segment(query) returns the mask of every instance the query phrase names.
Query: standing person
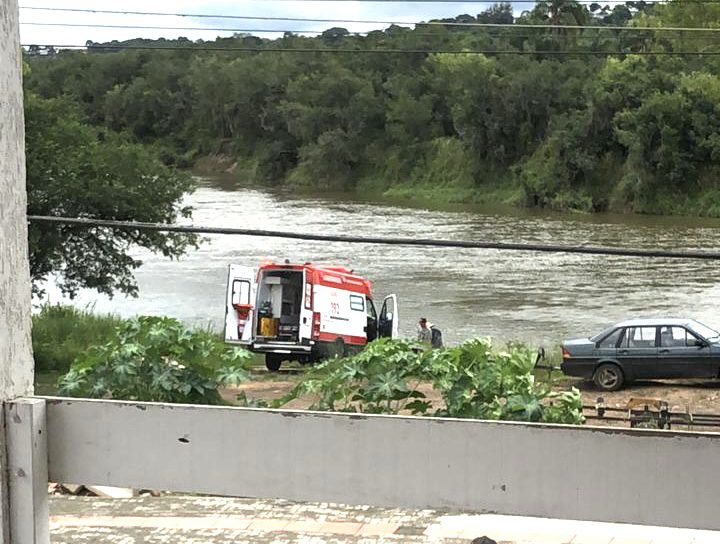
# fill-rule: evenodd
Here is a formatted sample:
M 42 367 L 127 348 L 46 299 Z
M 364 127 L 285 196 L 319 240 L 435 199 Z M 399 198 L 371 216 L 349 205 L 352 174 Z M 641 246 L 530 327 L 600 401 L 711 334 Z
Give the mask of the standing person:
M 429 324 L 429 328 L 431 332 L 431 341 L 430 341 L 432 349 L 443 348 L 442 332 L 438 328 L 431 324 Z
M 428 323 L 426 317 L 421 317 L 418 323 L 417 336 L 417 340 L 422 343 L 431 344 L 432 338 L 432 333 L 431 329 L 432 325 Z

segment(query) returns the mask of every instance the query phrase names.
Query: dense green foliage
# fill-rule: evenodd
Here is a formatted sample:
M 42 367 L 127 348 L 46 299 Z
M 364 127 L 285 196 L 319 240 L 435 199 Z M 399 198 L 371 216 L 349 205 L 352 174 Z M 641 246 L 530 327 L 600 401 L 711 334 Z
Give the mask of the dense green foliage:
M 431 350 L 419 349 L 413 342 L 380 339 L 355 356 L 329 360 L 308 370 L 293 389 L 273 406 L 281 406 L 299 397 L 312 398 L 311 409 L 395 414 L 399 413 L 451 417 L 550 422 L 577 424 L 583 423 L 580 394 L 575 388 L 559 392 L 551 379 L 537 380 L 533 371 L 536 354 L 520 343 L 496 349 L 488 338 L 471 340 L 456 347 Z M 188 330 L 175 319 L 155 317 L 126 319 L 79 310 L 67 306 L 47 305 L 34 318 L 33 342 L 37 373 L 66 372 L 59 380 L 59 394 L 68 396 L 170 402 L 214 404 L 223 403 L 218 388 L 248 380 L 254 356 L 245 350 L 227 347 L 215 333 L 203 330 Z M 249 399 L 244 392 L 239 392 L 235 404 L 247 406 L 269 406 L 265 399 Z
M 497 350 L 489 339 L 473 339 L 456 347 L 431 350 L 418 350 L 410 342 L 382 339 L 372 343 L 360 354 L 345 358 L 329 360 L 310 371 L 288 395 L 275 404 L 280 405 L 304 395 L 315 399 L 311 409 L 376 413 L 406 413 L 452 417 L 579 424 L 583 422 L 581 398 L 577 389 L 555 393 L 550 382 L 536 380 L 533 371 L 536 354 L 523 345 L 514 343 Z M 421 384 L 430 384 L 443 401 L 436 405 L 421 388 Z
M 36 373 L 55 372 L 67 372 L 75 359 L 90 346 L 107 343 L 114 334 L 114 329 L 123 321 L 118 317 L 111 315 L 99 315 L 87 310 L 81 310 L 71 306 L 63 305 L 48 305 L 43 306 L 37 314 L 33 315 L 32 342 Z
M 515 204 L 556 208 L 720 215 L 718 169 L 720 154 L 720 61 L 711 56 L 648 55 L 647 52 L 718 51 L 708 35 L 642 31 L 618 32 L 607 25 L 717 27 L 720 22 L 720 4 L 677 1 L 661 4 L 630 1 L 613 7 L 562 0 L 541 1 L 514 21 L 511 4 L 499 4 L 474 17 L 465 14 L 447 22 L 489 22 L 562 25 L 591 24 L 597 29 L 483 28 L 436 25 L 411 29 L 394 26 L 362 37 L 334 27 L 314 39 L 289 33 L 272 41 L 242 34 L 209 42 L 133 40 L 130 45 L 175 46 L 178 50 L 106 50 L 99 44 L 89 44 L 89 51 L 31 55 L 26 87 L 41 97 L 72 102 L 83 120 L 114 142 L 134 140 L 159 150 L 167 162 L 186 167 L 207 156 L 223 157 L 245 181 L 313 188 L 346 189 L 412 195 L 425 192 L 445 198 L 486 200 L 491 193 Z M 436 52 L 377 54 L 202 51 L 207 46 L 263 49 L 407 49 Z M 449 53 L 475 50 L 521 51 L 524 55 Z M 156 211 L 163 221 L 176 211 L 166 207 Z M 90 139 L 83 131 L 70 144 Z M 578 55 L 555 55 L 559 51 L 578 51 Z
M 89 348 L 76 359 L 70 370 L 59 382 L 61 394 L 71 396 L 146 401 L 209 404 L 222 404 L 222 399 L 217 387 L 241 382 L 248 377 L 246 367 L 252 356 L 245 350 L 227 347 L 210 331 L 187 329 L 176 319 L 156 317 L 139 317 L 124 321 L 115 328 L 114 335 L 105 343 Z
M 191 177 L 165 165 L 151 149 L 135 142 L 127 135 L 89 124 L 69 97 L 43 98 L 32 92 L 26 92 L 25 102 L 28 214 L 51 215 L 165 223 L 173 223 L 178 216 L 189 216 L 190 210 L 182 205 L 182 199 L 193 187 Z M 74 295 L 79 288 L 91 288 L 111 295 L 117 291 L 135 295 L 137 288 L 131 272 L 142 263 L 127 252 L 134 245 L 172 257 L 182 254 L 195 240 L 193 236 L 94 227 L 61 226 L 32 222 L 29 227 L 30 263 L 35 290 L 40 291 L 39 283 L 54 275 L 57 285 L 67 294 Z

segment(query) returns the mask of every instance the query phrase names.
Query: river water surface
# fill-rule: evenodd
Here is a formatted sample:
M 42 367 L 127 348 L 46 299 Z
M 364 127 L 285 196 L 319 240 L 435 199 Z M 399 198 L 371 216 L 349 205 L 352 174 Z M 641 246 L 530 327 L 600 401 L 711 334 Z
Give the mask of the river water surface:
M 418 317 L 425 316 L 443 330 L 446 341 L 452 344 L 476 335 L 523 340 L 551 347 L 564 337 L 594 334 L 607 325 L 628 317 L 666 315 L 695 317 L 720 329 L 720 263 L 711 262 L 467 249 L 450 249 L 315 242 L 268 238 L 210 235 L 200 247 L 175 262 L 148 253 L 137 252 L 145 264 L 135 273 L 140 290 L 138 299 L 102 297 L 93 292 L 84 292 L 72 303 L 126 316 L 140 314 L 173 316 L 195 325 L 220 327 L 223 321 L 226 276 L 228 263 L 256 266 L 263 258 L 347 265 L 373 281 L 376 300 L 395 292 L 400 300 L 401 333 L 412 334 Z M 720 250 L 720 221 L 663 217 L 567 214 L 474 208 L 433 210 L 330 196 L 300 196 L 239 187 L 224 178 L 203 178 L 189 202 L 195 209 L 192 223 L 199 226 L 234 227 L 328 234 L 423 237 L 529 243 L 581 244 L 671 249 Z M 51 290 L 50 301 L 57 302 L 60 297 Z

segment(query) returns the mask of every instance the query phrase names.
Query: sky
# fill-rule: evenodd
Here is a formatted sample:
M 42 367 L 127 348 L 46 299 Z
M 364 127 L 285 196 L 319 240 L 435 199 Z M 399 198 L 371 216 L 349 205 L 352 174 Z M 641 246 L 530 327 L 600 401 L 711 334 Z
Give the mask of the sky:
M 101 2 L 97 0 L 20 0 L 21 40 L 22 44 L 83 45 L 88 40 L 99 42 L 137 38 L 176 38 L 181 36 L 194 40 L 200 39 L 211 40 L 218 36 L 231 36 L 233 31 L 217 32 L 215 28 L 301 30 L 323 30 L 337 25 L 354 32 L 386 28 L 387 24 L 320 23 L 221 19 L 167 16 L 145 16 L 141 15 L 81 13 L 24 9 L 30 7 L 124 10 L 132 11 L 278 17 L 291 17 L 337 19 L 368 19 L 399 22 L 404 21 L 420 21 L 466 13 L 474 15 L 489 7 L 492 2 L 418 3 L 342 1 L 229 0 L 200 1 L 194 0 L 124 0 L 120 2 Z M 37 26 L 29 23 L 120 25 L 178 27 L 201 27 L 212 30 L 174 30 L 95 28 L 52 26 Z M 260 36 L 272 38 L 279 34 L 256 34 Z

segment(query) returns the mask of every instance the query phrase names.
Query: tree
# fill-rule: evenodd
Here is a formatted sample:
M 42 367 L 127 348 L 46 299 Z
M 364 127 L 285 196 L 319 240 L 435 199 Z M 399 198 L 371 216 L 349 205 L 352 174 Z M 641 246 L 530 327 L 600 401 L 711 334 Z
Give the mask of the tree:
M 148 148 L 132 143 L 123 135 L 85 124 L 73 105 L 63 99 L 44 99 L 32 93 L 25 93 L 28 214 L 63 216 L 163 223 L 173 223 L 179 216 L 188 217 L 192 211 L 182 205 L 182 199 L 194 186 L 191 177 L 164 166 Z M 29 232 L 31 273 L 35 290 L 39 290 L 39 283 L 57 273 L 59 288 L 72 297 L 81 288 L 90 288 L 109 295 L 118 292 L 135 295 L 138 289 L 131 272 L 142 264 L 141 260 L 130 256 L 127 251 L 134 245 L 175 258 L 196 242 L 195 237 L 180 234 L 47 224 L 34 222 L 30 226 Z
M 481 23 L 504 24 L 512 24 L 514 21 L 513 8 L 511 2 L 501 2 L 493 5 L 477 15 L 477 22 Z

